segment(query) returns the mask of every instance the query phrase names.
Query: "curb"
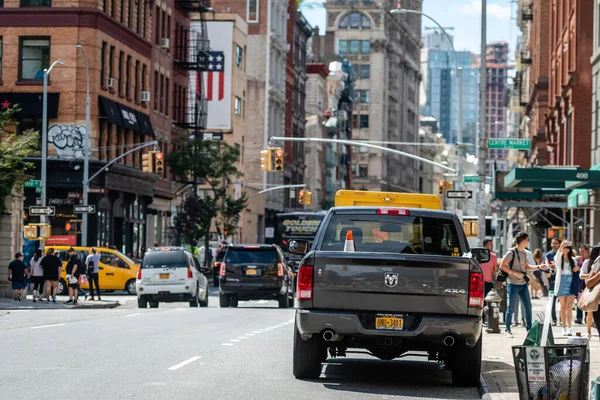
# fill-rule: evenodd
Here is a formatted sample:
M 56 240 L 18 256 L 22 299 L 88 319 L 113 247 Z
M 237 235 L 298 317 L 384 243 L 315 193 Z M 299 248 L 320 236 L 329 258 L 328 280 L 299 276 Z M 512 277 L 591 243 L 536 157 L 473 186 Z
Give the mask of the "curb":
M 490 393 L 486 382 L 482 375 L 480 375 L 480 379 L 478 389 L 482 400 L 491 400 L 492 398 L 491 394 Z
M 19 306 L 15 307 L 11 306 L 4 306 L 0 305 L 0 311 L 21 311 L 25 310 L 29 311 L 40 310 L 59 310 L 82 309 L 112 309 L 122 305 L 118 302 L 111 302 L 104 304 L 82 304 L 75 306 L 71 306 L 60 304 L 51 305 L 47 305 L 43 307 L 25 306 Z
M 71 309 L 111 309 L 120 306 L 120 302 L 110 302 L 112 303 L 102 304 L 84 304 L 68 307 Z

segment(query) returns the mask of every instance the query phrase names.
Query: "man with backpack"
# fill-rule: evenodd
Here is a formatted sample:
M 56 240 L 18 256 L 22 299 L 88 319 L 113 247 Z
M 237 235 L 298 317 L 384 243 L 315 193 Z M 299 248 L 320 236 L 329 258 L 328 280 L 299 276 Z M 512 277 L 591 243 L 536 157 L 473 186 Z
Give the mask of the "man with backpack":
M 80 282 L 81 276 L 85 273 L 85 269 L 83 264 L 78 255 L 73 248 L 69 248 L 67 253 L 69 257 L 68 262 L 66 268 L 66 275 L 68 286 L 69 296 L 69 300 L 65 304 L 71 304 L 78 305 L 78 298 Z
M 508 305 L 505 318 L 506 329 L 505 336 L 509 338 L 513 337 L 511 330 L 512 315 L 520 297 L 525 310 L 526 329 L 529 330 L 532 326 L 532 307 L 528 282 L 527 271 L 546 270 L 547 266 L 545 264 L 539 265 L 530 265 L 527 260 L 527 256 L 525 250 L 529 244 L 529 237 L 527 233 L 521 231 L 516 238 L 516 247 L 507 251 L 502 260 L 500 267 L 502 272 L 498 277 L 498 281 L 507 281 L 507 291 Z

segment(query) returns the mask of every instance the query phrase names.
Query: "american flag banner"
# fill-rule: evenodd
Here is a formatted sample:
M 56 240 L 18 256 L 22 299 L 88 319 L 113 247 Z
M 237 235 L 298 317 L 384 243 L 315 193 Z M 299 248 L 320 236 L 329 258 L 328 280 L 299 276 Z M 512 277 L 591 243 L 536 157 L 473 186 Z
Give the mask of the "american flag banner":
M 215 51 L 209 52 L 208 67 L 208 71 L 203 73 L 201 79 L 206 82 L 206 97 L 208 101 L 222 101 L 225 96 L 225 59 L 224 52 Z

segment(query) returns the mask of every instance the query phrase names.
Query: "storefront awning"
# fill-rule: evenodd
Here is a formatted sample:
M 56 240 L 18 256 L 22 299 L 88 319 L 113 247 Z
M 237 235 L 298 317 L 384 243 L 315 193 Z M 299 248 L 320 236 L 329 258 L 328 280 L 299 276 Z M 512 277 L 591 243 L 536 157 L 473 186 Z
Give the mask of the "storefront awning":
M 0 94 L 0 110 L 6 110 L 16 105 L 22 110 L 15 114 L 14 116 L 19 119 L 24 118 L 42 118 L 42 106 L 43 104 L 42 93 L 28 93 L 4 92 Z M 52 119 L 57 118 L 59 99 L 59 93 L 48 93 L 48 118 Z
M 504 186 L 510 188 L 556 189 L 572 190 L 575 189 L 600 189 L 600 170 L 583 170 L 578 168 L 562 167 L 548 167 L 544 168 L 515 168 L 504 177 Z
M 154 138 L 154 131 L 149 116 L 125 105 L 121 104 L 102 96 L 99 96 L 100 103 L 104 112 L 104 115 L 110 123 Z

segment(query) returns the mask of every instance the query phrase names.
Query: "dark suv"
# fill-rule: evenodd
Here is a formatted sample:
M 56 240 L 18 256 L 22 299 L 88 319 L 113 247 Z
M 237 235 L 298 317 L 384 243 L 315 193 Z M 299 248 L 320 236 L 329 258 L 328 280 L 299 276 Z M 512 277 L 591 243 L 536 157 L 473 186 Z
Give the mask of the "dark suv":
M 219 276 L 220 286 L 220 307 L 237 307 L 239 300 L 269 300 L 276 299 L 279 303 L 279 308 L 286 308 L 293 305 L 294 300 L 293 273 L 286 260 L 281 248 L 276 245 L 234 245 L 229 247 L 224 259 L 221 263 Z

